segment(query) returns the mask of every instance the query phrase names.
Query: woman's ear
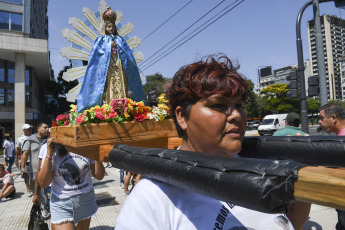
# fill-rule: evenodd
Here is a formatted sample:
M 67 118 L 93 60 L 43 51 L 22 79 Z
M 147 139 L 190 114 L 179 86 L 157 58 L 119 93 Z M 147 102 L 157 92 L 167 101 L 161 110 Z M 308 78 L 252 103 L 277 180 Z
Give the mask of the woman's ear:
M 179 106 L 177 106 L 175 110 L 175 114 L 177 122 L 181 128 L 182 130 L 186 131 L 187 129 L 187 119 L 184 115 L 181 107 Z

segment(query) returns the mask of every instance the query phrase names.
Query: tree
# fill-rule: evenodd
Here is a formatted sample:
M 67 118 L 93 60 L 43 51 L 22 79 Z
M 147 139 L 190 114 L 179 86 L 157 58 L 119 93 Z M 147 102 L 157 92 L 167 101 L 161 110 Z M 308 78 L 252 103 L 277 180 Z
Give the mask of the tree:
M 264 114 L 281 113 L 295 112 L 299 113 L 300 109 L 300 100 L 292 98 L 287 98 L 287 92 L 290 90 L 286 88 L 288 87 L 287 86 L 284 82 L 284 84 L 277 83 L 269 86 L 260 91 L 260 95 L 262 95 L 266 100 L 266 105 L 264 109 Z
M 258 102 L 257 97 L 258 97 L 254 92 L 254 83 L 249 79 L 247 82 L 249 86 L 248 87 L 248 97 L 245 106 L 246 114 L 248 118 L 252 118 L 259 117 L 261 111 L 260 110 L 258 106 Z
M 57 102 L 57 105 L 57 106 L 53 103 L 56 103 L 56 102 L 49 102 L 48 108 L 52 108 L 55 105 L 56 109 L 55 111 L 47 111 L 48 113 L 53 114 L 54 117 L 58 115 L 69 111 L 70 109 L 70 105 L 74 103 L 72 103 L 67 101 L 66 99 L 66 95 L 70 89 L 71 89 L 77 85 L 78 85 L 78 81 L 76 80 L 69 82 L 66 81 L 62 79 L 63 73 L 65 72 L 72 67 L 71 65 L 69 66 L 65 66 L 59 73 L 57 79 L 57 81 L 51 81 L 48 83 L 47 90 Z
M 147 76 L 146 79 L 146 84 L 143 86 L 144 90 L 146 96 L 147 104 L 154 104 L 159 95 L 163 93 L 164 91 L 164 86 L 167 82 L 167 79 L 163 77 L 163 75 L 156 73 L 157 74 Z

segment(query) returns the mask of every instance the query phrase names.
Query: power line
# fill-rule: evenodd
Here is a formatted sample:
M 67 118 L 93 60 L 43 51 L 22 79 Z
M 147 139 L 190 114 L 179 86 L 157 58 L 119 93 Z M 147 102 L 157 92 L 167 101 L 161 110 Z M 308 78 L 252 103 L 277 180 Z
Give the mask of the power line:
M 144 60 L 144 61 L 140 63 L 140 66 L 142 66 L 152 58 L 158 53 L 170 44 L 184 33 L 192 27 L 202 19 L 210 13 L 225 1 L 226 0 L 223 0 L 220 2 L 210 10 L 203 15 L 188 27 L 178 35 L 166 44 L 152 55 L 148 58 Z
M 165 21 L 160 25 L 153 31 L 142 40 L 143 41 L 150 36 L 155 32 L 167 22 L 177 14 L 188 5 L 194 0 L 191 0 L 181 8 L 171 16 Z
M 192 32 L 194 34 L 186 40 L 184 41 L 176 47 L 174 49 L 173 47 L 183 40 L 184 39 L 191 34 L 191 33 L 176 43 L 172 47 L 168 48 L 170 49 L 173 48 L 170 52 L 169 50 L 165 51 L 165 55 L 160 58 L 152 63 L 153 64 L 149 64 L 149 66 L 144 67 L 143 71 L 149 68 L 156 63 L 161 60 L 168 55 L 184 44 L 190 40 L 205 29 L 211 25 L 225 15 L 231 11 L 243 2 L 245 1 L 243 0 L 242 0 L 239 2 L 238 1 L 240 0 L 237 0 L 231 4 L 232 5 L 237 2 L 238 2 L 235 6 L 232 7 L 224 13 L 217 18 L 201 29 L 195 33 L 194 33 L 196 30 L 200 28 L 201 26 Z M 215 17 L 215 16 L 209 20 L 205 23 L 202 25 L 204 25 Z M 227 8 L 231 6 L 229 5 L 229 6 L 225 8 Z M 160 56 L 164 54 L 164 53 L 160 55 Z M 222 11 L 224 11 L 223 9 Z

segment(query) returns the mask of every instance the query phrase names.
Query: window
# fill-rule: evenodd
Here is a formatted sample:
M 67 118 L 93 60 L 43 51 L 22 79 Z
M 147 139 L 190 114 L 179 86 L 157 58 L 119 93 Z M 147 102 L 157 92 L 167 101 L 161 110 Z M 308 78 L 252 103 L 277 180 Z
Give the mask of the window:
M 23 18 L 22 14 L 11 13 L 11 26 L 10 30 L 15 31 L 20 31 L 21 33 L 22 29 L 22 22 Z
M 8 92 L 7 94 L 8 98 L 8 105 L 14 105 L 14 90 L 9 89 L 7 90 Z
M 2 1 L 14 3 L 19 4 L 24 4 L 22 2 L 24 1 L 22 0 L 2 0 Z
M 4 60 L 0 60 L 0 82 L 4 82 L 5 80 L 5 65 Z
M 0 29 L 9 30 L 9 18 L 10 13 L 2 11 L 0 11 Z
M 30 85 L 31 81 L 31 75 L 30 68 L 28 67 L 26 67 L 25 74 L 25 84 L 26 86 L 30 86 L 31 84 Z
M 22 19 L 23 21 L 23 16 L 22 14 L 3 12 L 5 11 L 0 11 L 0 29 L 7 30 L 16 31 L 20 31 L 20 33 L 23 29 L 23 24 Z
M 4 105 L 5 103 L 5 89 L 1 88 L 0 89 L 0 105 Z
M 31 106 L 31 93 L 29 92 L 25 92 L 25 105 L 29 107 Z
M 8 62 L 8 82 L 11 83 L 15 83 L 15 64 L 12 62 Z

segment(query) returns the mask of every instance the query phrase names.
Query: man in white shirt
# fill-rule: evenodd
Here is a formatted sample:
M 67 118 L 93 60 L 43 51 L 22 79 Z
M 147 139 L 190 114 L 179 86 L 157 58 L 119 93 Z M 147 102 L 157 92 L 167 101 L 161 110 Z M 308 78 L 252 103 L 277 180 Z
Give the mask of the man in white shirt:
M 23 133 L 17 140 L 16 142 L 15 161 L 16 166 L 18 167 L 20 166 L 19 161 L 20 158 L 21 160 L 22 152 L 23 152 L 22 149 L 24 141 L 31 135 L 31 132 L 32 126 L 28 124 L 24 124 L 22 127 Z M 29 158 L 28 161 L 26 165 L 25 166 L 25 171 L 22 175 L 22 178 L 24 178 L 24 180 L 27 190 L 27 196 L 30 197 L 34 194 L 30 191 L 29 184 L 29 173 L 28 175 L 29 167 Z

